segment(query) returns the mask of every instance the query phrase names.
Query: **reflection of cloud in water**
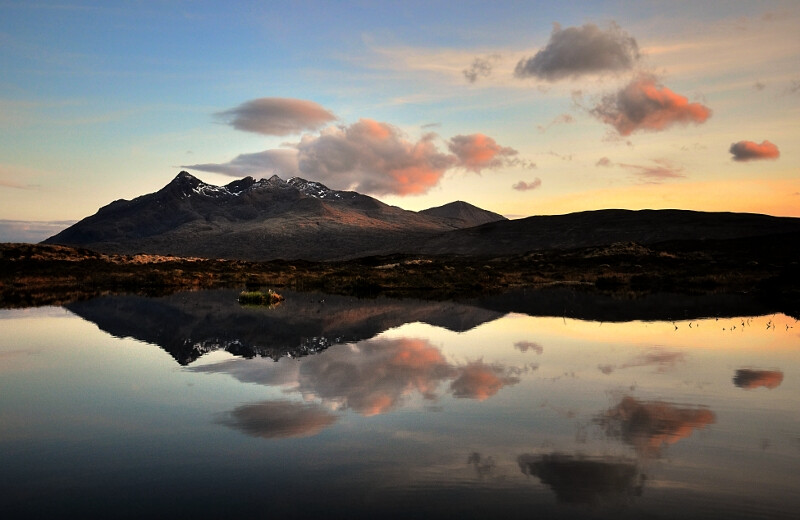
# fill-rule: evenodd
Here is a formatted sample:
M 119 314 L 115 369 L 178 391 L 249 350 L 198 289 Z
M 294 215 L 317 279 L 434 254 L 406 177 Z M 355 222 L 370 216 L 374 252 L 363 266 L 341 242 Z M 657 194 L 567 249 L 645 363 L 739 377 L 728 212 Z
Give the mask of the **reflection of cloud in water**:
M 300 368 L 298 390 L 307 397 L 318 397 L 325 401 L 331 401 L 367 416 L 383 413 L 397 406 L 405 396 L 417 391 L 427 399 L 436 398 L 435 392 L 440 382 L 454 376 L 455 368 L 447 363 L 440 351 L 425 340 L 404 338 L 395 340 L 377 340 L 360 343 L 347 349 L 333 349 L 321 355 L 305 359 Z
M 497 364 L 487 364 L 480 360 L 463 365 L 455 365 L 448 362 L 440 350 L 423 339 L 401 338 L 369 340 L 352 345 L 334 347 L 312 357 L 267 364 L 259 360 L 233 360 L 213 365 L 198 367 L 193 370 L 214 373 L 229 373 L 241 381 L 284 387 L 289 391 L 299 392 L 307 400 L 317 399 L 329 406 L 341 409 L 350 409 L 367 416 L 384 413 L 401 405 L 406 397 L 416 392 L 430 400 L 436 399 L 438 386 L 447 381 L 452 381 L 450 388 L 455 396 L 483 400 L 495 394 L 504 386 L 518 383 L 520 370 Z
M 518 463 L 522 472 L 527 475 L 533 475 L 553 490 L 559 502 L 575 504 L 623 504 L 629 502 L 632 497 L 641 495 L 645 476 L 640 473 L 635 463 L 629 461 L 612 458 L 586 458 L 555 453 L 543 455 L 523 454 L 518 457 Z
M 681 352 L 674 352 L 656 348 L 648 352 L 641 354 L 630 361 L 621 365 L 599 365 L 598 368 L 603 374 L 609 374 L 618 369 L 652 366 L 656 367 L 657 372 L 664 372 L 674 367 L 676 364 L 685 360 L 685 354 Z
M 515 348 L 524 353 L 525 352 L 532 351 L 538 354 L 543 354 L 543 347 L 537 343 L 528 341 L 519 341 L 514 344 Z
M 746 389 L 754 389 L 760 387 L 764 387 L 770 389 L 774 389 L 782 383 L 783 379 L 783 372 L 776 370 L 765 370 L 743 369 L 738 369 L 733 379 L 733 383 L 738 387 Z
M 451 383 L 450 387 L 455 397 L 464 398 L 473 398 L 482 401 L 494 395 L 502 388 L 507 385 L 512 385 L 519 382 L 520 378 L 507 374 L 508 370 L 503 365 L 489 365 L 479 360 L 458 368 L 459 376 Z
M 690 436 L 694 430 L 714 423 L 716 419 L 714 413 L 705 408 L 679 408 L 668 403 L 656 401 L 646 402 L 637 400 L 631 397 L 625 397 L 617 406 L 605 412 L 597 420 L 609 436 L 619 438 L 634 447 L 637 453 L 643 456 L 652 457 L 659 457 L 663 445 L 675 443 Z
M 299 403 L 288 401 L 267 401 L 261 403 L 244 405 L 237 408 L 221 417 L 218 422 L 252 436 L 271 439 L 275 438 L 306 437 L 315 435 L 335 422 L 338 418 L 318 405 Z
M 469 455 L 466 463 L 474 467 L 477 477 L 482 478 L 489 476 L 494 470 L 496 466 L 495 459 L 491 456 L 484 457 L 479 452 L 474 452 Z

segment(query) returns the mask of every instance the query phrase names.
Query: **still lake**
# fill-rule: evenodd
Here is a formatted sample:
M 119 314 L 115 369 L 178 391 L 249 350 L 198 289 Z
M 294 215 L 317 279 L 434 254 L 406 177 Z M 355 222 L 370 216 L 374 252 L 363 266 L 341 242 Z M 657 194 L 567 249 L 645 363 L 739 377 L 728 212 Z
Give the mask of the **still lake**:
M 0 515 L 4 518 L 125 517 L 423 518 L 445 515 L 466 518 L 508 517 L 577 518 L 797 518 L 800 501 L 800 323 L 792 316 L 726 300 L 668 297 L 626 301 L 588 297 L 566 291 L 458 303 L 356 298 L 307 293 L 287 293 L 287 302 L 274 308 L 240 307 L 234 290 L 177 293 L 163 297 L 108 296 L 57 307 L 0 310 Z

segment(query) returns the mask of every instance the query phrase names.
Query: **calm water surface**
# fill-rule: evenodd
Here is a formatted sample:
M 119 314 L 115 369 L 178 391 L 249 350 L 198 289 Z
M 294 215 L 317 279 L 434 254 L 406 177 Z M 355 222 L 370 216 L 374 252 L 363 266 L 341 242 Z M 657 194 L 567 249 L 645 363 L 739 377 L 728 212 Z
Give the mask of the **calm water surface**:
M 94 517 L 398 517 L 687 518 L 796 518 L 800 503 L 800 322 L 781 313 L 656 321 L 605 321 L 507 312 L 488 306 L 403 300 L 359 300 L 322 295 L 290 294 L 286 304 L 272 309 L 239 307 L 231 291 L 212 291 L 150 299 L 133 296 L 109 297 L 58 307 L 0 311 L 0 514 L 3 518 L 87 516 Z

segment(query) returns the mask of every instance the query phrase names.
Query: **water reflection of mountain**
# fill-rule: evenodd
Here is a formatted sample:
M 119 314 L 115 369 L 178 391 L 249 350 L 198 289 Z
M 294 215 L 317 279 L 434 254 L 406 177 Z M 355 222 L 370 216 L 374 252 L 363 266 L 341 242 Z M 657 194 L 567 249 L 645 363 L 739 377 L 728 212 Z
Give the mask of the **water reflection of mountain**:
M 297 293 L 286 291 L 286 302 L 273 309 L 240 306 L 236 300 L 237 291 L 223 290 L 178 293 L 156 298 L 132 295 L 112 295 L 67 304 L 66 308 L 116 337 L 131 337 L 161 346 L 181 364 L 186 365 L 208 352 L 221 349 L 243 357 L 298 357 L 322 351 L 334 344 L 368 339 L 388 329 L 412 322 L 422 322 L 460 332 L 499 318 L 509 312 L 523 313 L 533 316 L 554 316 L 599 321 L 669 320 L 765 314 L 775 312 L 775 308 L 745 295 L 717 294 L 698 295 L 652 294 L 632 299 L 565 287 L 554 287 L 540 290 L 518 290 L 460 302 L 448 302 L 389 298 L 366 299 L 316 293 Z
M 504 313 L 465 304 L 404 299 L 396 300 L 382 298 L 366 300 L 342 296 L 285 292 L 286 301 L 274 308 L 246 307 L 237 304 L 237 291 L 221 290 L 181 293 L 154 298 L 131 295 L 106 296 L 65 305 L 71 312 L 97 324 L 99 328 L 117 337 L 131 337 L 161 346 L 183 365 L 189 364 L 207 352 L 222 349 L 244 357 L 269 357 L 276 360 L 282 357 L 298 357 L 321 351 L 333 344 L 368 339 L 390 328 L 418 321 L 460 332 L 501 317 Z

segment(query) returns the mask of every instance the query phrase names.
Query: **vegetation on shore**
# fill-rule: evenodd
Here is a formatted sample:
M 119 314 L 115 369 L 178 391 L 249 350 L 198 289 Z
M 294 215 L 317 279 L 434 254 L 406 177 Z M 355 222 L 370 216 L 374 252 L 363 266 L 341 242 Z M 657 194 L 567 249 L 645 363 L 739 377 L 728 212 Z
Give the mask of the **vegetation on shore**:
M 746 292 L 800 302 L 800 235 L 795 234 L 749 239 L 672 242 L 644 247 L 634 243 L 620 243 L 602 247 L 531 252 L 526 254 L 500 257 L 419 256 L 399 255 L 366 258 L 341 262 L 276 261 L 256 262 L 145 255 L 128 256 L 103 254 L 85 249 L 39 244 L 0 244 L 0 308 L 63 303 L 102 294 L 127 292 L 161 294 L 180 290 L 219 287 L 259 288 L 264 287 L 284 288 L 363 296 L 417 297 L 435 299 L 468 297 L 520 287 L 534 288 L 558 284 L 572 285 L 590 290 L 627 294 L 665 291 L 692 293 L 727 292 Z
M 238 298 L 238 302 L 243 305 L 274 306 L 279 304 L 286 298 L 271 289 L 267 289 L 266 291 L 242 291 Z

